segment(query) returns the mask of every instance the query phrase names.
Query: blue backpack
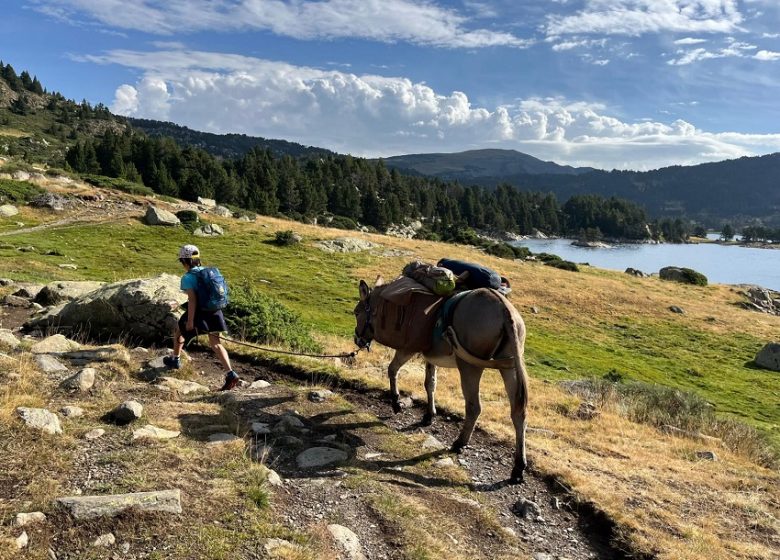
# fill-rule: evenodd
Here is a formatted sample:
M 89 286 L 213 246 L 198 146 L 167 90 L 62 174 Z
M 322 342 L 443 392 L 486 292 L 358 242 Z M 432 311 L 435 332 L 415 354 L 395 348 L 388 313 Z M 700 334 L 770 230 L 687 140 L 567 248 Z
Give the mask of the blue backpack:
M 196 272 L 197 282 L 196 292 L 197 296 L 199 309 L 212 312 L 223 309 L 229 304 L 229 292 L 227 283 L 217 267 L 205 267 L 201 270 Z

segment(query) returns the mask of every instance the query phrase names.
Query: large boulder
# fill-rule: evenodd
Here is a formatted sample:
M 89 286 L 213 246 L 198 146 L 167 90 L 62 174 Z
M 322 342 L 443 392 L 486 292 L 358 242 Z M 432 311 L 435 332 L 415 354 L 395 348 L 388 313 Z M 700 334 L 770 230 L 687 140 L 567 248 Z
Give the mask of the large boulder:
M 194 230 L 193 234 L 198 237 L 211 237 L 220 236 L 224 234 L 223 228 L 216 224 L 206 224 Z
M 339 238 L 325 240 L 317 243 L 314 245 L 323 251 L 330 253 L 351 253 L 374 249 L 380 246 L 379 245 L 360 238 L 347 237 Z
M 171 212 L 154 206 L 148 206 L 145 216 L 145 221 L 148 225 L 157 226 L 176 226 L 180 224 L 179 218 Z
M 209 211 L 218 216 L 228 218 L 233 216 L 233 212 L 225 206 L 218 205 Z
M 156 512 L 182 514 L 181 497 L 179 489 L 170 490 L 114 495 L 82 496 L 74 496 L 58 498 L 55 502 L 77 520 L 81 520 L 102 517 L 113 517 L 131 508 L 143 512 Z
M 754 360 L 756 365 L 763 368 L 774 371 L 780 371 L 780 343 L 776 343 L 772 342 L 765 345 L 757 354 Z
M 52 309 L 34 318 L 24 326 L 28 329 L 45 330 L 49 327 L 68 328 L 103 338 L 110 337 L 128 336 L 133 339 L 151 342 L 160 341 L 170 335 L 177 319 L 176 309 L 186 301 L 186 295 L 180 291 L 179 277 L 163 274 L 152 278 L 127 280 L 105 285 L 98 289 Z
M 105 282 L 83 281 L 63 281 L 49 283 L 41 289 L 35 297 L 33 301 L 46 307 L 72 300 L 89 293 L 105 285 Z
M 0 217 L 11 217 L 17 215 L 19 212 L 17 208 L 12 205 L 9 204 L 5 205 L 0 205 Z

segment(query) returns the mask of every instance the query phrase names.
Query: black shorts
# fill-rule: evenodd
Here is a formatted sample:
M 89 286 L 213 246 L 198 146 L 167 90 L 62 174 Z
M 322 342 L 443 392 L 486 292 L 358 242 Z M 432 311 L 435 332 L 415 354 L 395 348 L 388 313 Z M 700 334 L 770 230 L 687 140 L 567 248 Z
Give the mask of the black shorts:
M 194 323 L 194 327 L 198 334 L 227 332 L 227 328 L 222 311 L 218 310 L 213 312 L 197 310 L 195 316 Z M 186 332 L 186 326 L 189 312 L 185 311 L 178 321 L 179 328 L 186 339 L 193 338 L 195 333 Z

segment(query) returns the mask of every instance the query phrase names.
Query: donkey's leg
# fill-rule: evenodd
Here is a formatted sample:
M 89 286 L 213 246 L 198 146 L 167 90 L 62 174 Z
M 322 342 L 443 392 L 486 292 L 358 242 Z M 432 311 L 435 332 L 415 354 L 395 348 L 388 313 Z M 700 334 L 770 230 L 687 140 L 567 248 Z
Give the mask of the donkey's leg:
M 477 420 L 481 412 L 481 405 L 479 389 L 483 368 L 466 363 L 459 359 L 457 360 L 460 375 L 462 392 L 465 400 L 465 420 L 460 434 L 452 446 L 452 452 L 460 453 L 467 445 L 472 435 Z
M 514 459 L 514 464 L 510 480 L 511 483 L 519 483 L 523 482 L 523 472 L 527 466 L 526 459 L 526 447 L 525 443 L 526 427 L 526 413 L 525 400 L 520 392 L 525 389 L 518 383 L 518 376 L 514 369 L 502 369 L 501 371 L 506 391 L 510 404 L 510 411 L 511 417 L 516 433 L 516 447 Z
M 402 350 L 397 350 L 388 368 L 388 375 L 390 383 L 391 400 L 392 408 L 394 413 L 400 413 L 402 409 L 400 403 L 400 395 L 397 386 L 398 373 L 401 367 L 413 357 L 414 353 L 406 352 Z
M 435 365 L 429 362 L 426 362 L 425 383 L 425 387 L 428 401 L 427 410 L 422 420 L 422 424 L 427 426 L 433 424 L 433 418 L 436 414 L 435 397 L 435 393 L 437 382 L 437 369 Z

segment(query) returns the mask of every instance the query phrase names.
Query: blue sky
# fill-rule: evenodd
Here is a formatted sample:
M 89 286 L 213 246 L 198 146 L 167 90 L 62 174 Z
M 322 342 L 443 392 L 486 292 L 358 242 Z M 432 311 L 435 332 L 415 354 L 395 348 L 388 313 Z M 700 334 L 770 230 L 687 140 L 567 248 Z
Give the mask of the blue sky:
M 448 152 L 479 148 L 513 148 L 558 163 L 620 169 L 647 169 L 676 164 L 689 164 L 780 151 L 780 2 L 775 0 L 4 0 L 0 22 L 0 59 L 37 75 L 45 86 L 73 98 L 105 103 L 120 114 L 174 121 L 197 129 L 281 138 L 363 156 L 382 156 L 418 152 Z

